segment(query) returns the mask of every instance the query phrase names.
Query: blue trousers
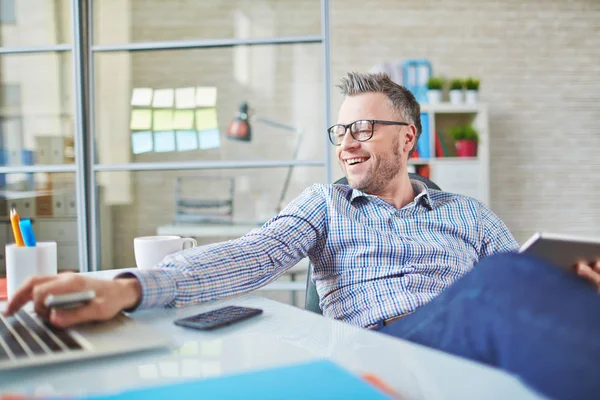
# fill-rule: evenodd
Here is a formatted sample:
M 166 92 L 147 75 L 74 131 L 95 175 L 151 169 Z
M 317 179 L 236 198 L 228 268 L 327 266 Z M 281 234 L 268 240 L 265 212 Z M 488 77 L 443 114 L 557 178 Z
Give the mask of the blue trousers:
M 537 258 L 506 252 L 486 258 L 432 301 L 404 318 L 381 328 L 381 332 L 499 368 L 519 377 L 524 383 L 543 395 L 559 399 L 577 399 L 600 398 L 600 296 L 593 286 L 573 273 L 566 271 Z

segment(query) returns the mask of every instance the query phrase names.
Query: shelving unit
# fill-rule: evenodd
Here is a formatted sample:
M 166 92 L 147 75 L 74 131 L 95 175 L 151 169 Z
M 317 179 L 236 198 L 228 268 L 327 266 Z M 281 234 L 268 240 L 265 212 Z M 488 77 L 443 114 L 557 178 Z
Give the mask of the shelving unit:
M 422 104 L 421 113 L 428 113 L 429 131 L 421 134 L 429 136 L 429 152 L 434 157 L 424 158 L 413 158 L 408 161 L 411 166 L 428 165 L 430 170 L 429 178 L 445 191 L 461 194 L 476 198 L 489 206 L 489 129 L 488 112 L 485 104 L 469 105 L 465 104 L 457 105 L 446 103 L 438 104 Z M 477 157 L 457 157 L 454 147 L 454 142 L 448 135 L 448 130 L 454 126 L 470 124 L 479 132 L 479 140 Z M 436 131 L 442 135 L 449 151 L 449 157 L 436 157 L 435 145 L 436 139 Z

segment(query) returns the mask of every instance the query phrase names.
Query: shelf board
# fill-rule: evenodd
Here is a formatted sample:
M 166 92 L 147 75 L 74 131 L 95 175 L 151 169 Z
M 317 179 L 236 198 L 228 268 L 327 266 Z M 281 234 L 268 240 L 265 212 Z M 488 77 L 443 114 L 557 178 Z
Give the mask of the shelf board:
M 473 161 L 477 161 L 480 159 L 477 157 L 433 157 L 431 158 L 412 158 L 408 160 L 408 165 L 423 165 L 438 162 L 460 162 Z
M 484 110 L 485 106 L 481 103 L 473 105 L 469 104 L 453 104 L 446 102 L 442 103 L 436 104 L 421 104 L 421 112 L 440 113 L 446 113 L 465 114 L 482 112 Z

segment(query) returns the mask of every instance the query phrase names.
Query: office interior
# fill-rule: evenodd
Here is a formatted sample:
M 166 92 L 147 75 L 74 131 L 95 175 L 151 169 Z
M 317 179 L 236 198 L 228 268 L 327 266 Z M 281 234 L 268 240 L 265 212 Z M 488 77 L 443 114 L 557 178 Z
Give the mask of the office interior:
M 200 244 L 230 239 L 250 226 L 259 226 L 312 183 L 331 183 L 342 176 L 325 128 L 335 122 L 337 110 L 343 99 L 335 86 L 347 71 L 387 70 L 399 75 L 406 60 L 428 60 L 434 76 L 481 79 L 478 102 L 469 115 L 485 110 L 486 143 L 472 171 L 487 171 L 476 179 L 477 191 L 521 243 L 538 230 L 599 237 L 600 164 L 596 153 L 600 145 L 599 109 L 600 91 L 600 3 L 594 0 L 463 1 L 432 2 L 380 0 L 366 2 L 354 0 L 161 1 L 157 0 L 0 0 L 0 182 L 2 194 L 0 209 L 0 248 L 13 241 L 7 212 L 14 206 L 22 217 L 32 218 L 39 240 L 57 240 L 59 270 L 88 271 L 134 267 L 133 238 L 166 233 L 196 237 Z M 264 291 L 264 295 L 302 306 L 306 266 L 280 280 L 296 280 L 289 293 Z M 227 132 L 243 105 L 249 106 L 251 139 L 229 138 Z M 461 179 L 460 158 L 449 167 Z

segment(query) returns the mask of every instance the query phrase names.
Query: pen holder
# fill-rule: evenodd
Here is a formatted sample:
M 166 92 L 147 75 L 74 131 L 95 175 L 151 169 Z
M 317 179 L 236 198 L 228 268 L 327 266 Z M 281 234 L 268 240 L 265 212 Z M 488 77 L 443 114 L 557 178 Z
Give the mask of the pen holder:
M 37 242 L 36 246 L 30 247 L 18 246 L 15 244 L 6 245 L 5 251 L 7 287 L 7 293 L 9 301 L 19 287 L 29 278 L 36 275 L 57 275 L 57 242 Z

